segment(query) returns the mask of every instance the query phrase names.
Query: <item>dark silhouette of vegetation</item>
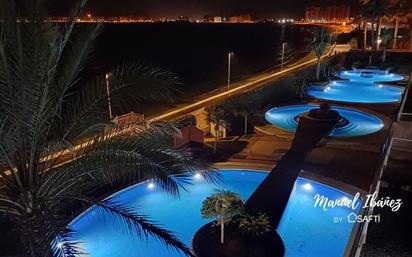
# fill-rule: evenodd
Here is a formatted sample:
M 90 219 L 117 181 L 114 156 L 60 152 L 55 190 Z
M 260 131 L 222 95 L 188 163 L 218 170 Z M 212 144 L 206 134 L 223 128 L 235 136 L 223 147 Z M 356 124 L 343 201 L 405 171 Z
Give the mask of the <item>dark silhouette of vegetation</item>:
M 76 243 L 76 232 L 68 224 L 68 214 L 73 204 L 80 203 L 86 208 L 93 205 L 100 215 L 111 215 L 119 221 L 115 224 L 134 236 L 139 236 L 143 239 L 148 235 L 156 237 L 166 245 L 188 255 L 192 255 L 189 249 L 170 232 L 155 225 L 131 207 L 119 204 L 116 200 L 96 200 L 89 197 L 91 191 L 113 183 L 125 185 L 146 179 L 153 179 L 159 188 L 177 196 L 180 187 L 190 182 L 189 174 L 172 178 L 170 174 L 197 173 L 210 181 L 214 179 L 213 173 L 209 173 L 204 165 L 194 162 L 189 152 L 174 149 L 170 143 L 178 131 L 173 125 L 162 123 L 131 124 L 126 129 L 117 127 L 102 108 L 107 98 L 105 74 L 99 74 L 92 78 L 83 77 L 82 73 L 100 30 L 100 25 L 78 28 L 75 23 L 87 1 L 81 1 L 70 17 L 70 22 L 63 24 L 46 23 L 45 1 L 24 0 L 18 1 L 7 0 L 0 3 L 0 90 L 2 94 L 0 101 L 0 213 L 12 221 L 20 239 L 20 249 L 16 249 L 16 254 L 33 257 L 76 256 L 80 253 Z M 173 95 L 173 89 L 178 82 L 175 75 L 161 69 L 130 64 L 117 66 L 111 71 L 110 86 L 111 94 L 130 87 L 134 88 L 136 100 L 147 99 L 169 101 Z M 18 17 L 25 17 L 25 22 L 17 22 Z M 108 220 L 102 217 L 101 222 Z
M 241 216 L 238 221 L 239 223 L 239 228 L 245 236 L 246 236 L 252 239 L 255 239 L 260 237 L 263 236 L 271 231 L 270 221 L 268 216 L 266 214 L 262 213 L 255 215 L 249 214 L 248 213 L 241 215 Z
M 316 31 L 312 44 L 314 50 L 317 58 L 317 60 L 316 79 L 318 80 L 320 79 L 321 59 L 321 58 L 324 54 L 327 48 L 330 44 L 331 42 L 331 38 L 327 34 L 324 27 L 322 27 Z
M 217 148 L 217 143 L 220 136 L 222 132 L 221 129 L 223 128 L 227 129 L 230 127 L 230 123 L 228 121 L 228 115 L 225 111 L 221 106 L 212 106 L 214 107 L 207 108 L 206 111 L 207 111 L 206 122 L 210 124 L 211 128 L 213 126 L 215 141 L 214 139 L 213 152 L 215 155 Z

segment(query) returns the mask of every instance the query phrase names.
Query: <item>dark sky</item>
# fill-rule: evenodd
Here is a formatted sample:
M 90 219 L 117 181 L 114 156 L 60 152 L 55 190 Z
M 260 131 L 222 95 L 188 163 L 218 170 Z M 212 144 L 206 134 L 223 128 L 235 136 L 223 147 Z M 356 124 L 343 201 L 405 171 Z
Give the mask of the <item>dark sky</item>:
M 250 13 L 254 18 L 289 17 L 302 17 L 306 6 L 317 5 L 349 4 L 353 6 L 356 5 L 357 0 L 89 0 L 87 10 L 97 16 L 112 15 L 112 16 L 125 15 L 152 16 L 164 16 L 175 17 L 181 15 L 188 15 L 192 17 L 202 17 L 206 14 L 219 15 L 232 15 Z M 58 11 L 68 9 L 71 2 L 75 2 L 75 0 L 65 0 L 63 5 L 61 0 L 55 0 L 56 6 L 52 8 Z

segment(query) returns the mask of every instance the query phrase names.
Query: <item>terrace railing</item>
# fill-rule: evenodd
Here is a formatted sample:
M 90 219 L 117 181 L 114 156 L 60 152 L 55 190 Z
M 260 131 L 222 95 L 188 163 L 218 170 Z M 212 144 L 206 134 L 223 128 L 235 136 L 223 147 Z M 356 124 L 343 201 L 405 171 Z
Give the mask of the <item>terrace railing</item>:
M 388 161 L 391 148 L 393 144 L 393 132 L 391 132 L 382 148 L 380 162 L 375 174 L 375 177 L 371 185 L 370 192 L 371 194 L 375 193 L 379 193 L 379 190 L 383 173 Z M 349 252 L 348 257 L 358 257 L 361 255 L 362 249 L 366 242 L 369 222 L 364 222 L 359 224 L 360 225 L 355 235 L 354 244 L 353 242 L 352 248 Z M 373 207 L 369 207 L 364 210 L 364 215 L 373 215 Z

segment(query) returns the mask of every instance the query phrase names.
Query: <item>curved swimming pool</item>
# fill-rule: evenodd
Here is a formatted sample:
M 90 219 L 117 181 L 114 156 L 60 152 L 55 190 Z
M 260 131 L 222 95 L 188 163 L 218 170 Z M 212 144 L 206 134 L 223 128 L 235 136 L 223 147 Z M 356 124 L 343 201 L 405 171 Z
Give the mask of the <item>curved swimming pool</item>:
M 356 208 L 340 207 L 330 208 L 326 211 L 320 207 L 314 207 L 314 196 L 318 194 L 323 195 L 331 199 L 351 199 L 353 196 L 320 183 L 303 178 L 298 178 L 281 221 L 278 231 L 285 243 L 287 257 L 300 257 L 304 256 L 313 257 L 325 256 L 332 257 L 341 257 L 346 249 L 354 224 L 345 220 L 341 223 L 334 223 L 333 218 L 337 216 L 347 217 L 351 213 L 359 213 L 362 200 L 356 200 L 360 205 Z M 210 221 L 201 217 L 200 209 L 203 200 L 217 189 L 231 190 L 240 194 L 246 200 L 265 178 L 268 173 L 243 170 L 226 170 L 220 172 L 222 176 L 222 183 L 216 184 L 207 183 L 195 176 L 193 178 L 193 184 L 187 187 L 187 191 L 182 190 L 179 200 L 147 183 L 141 183 L 126 189 L 112 196 L 117 201 L 132 207 L 138 207 L 139 213 L 143 213 L 165 228 L 174 232 L 185 244 L 190 245 L 193 236 L 198 229 Z M 76 240 L 83 243 L 78 246 L 87 254 L 83 256 L 100 257 L 178 257 L 179 253 L 167 248 L 158 241 L 150 237 L 146 240 L 141 240 L 135 236 L 131 236 L 116 229 L 115 223 L 109 215 L 102 217 L 97 206 L 88 210 L 71 222 L 70 227 L 76 231 Z
M 336 74 L 339 78 L 346 79 L 347 79 L 353 82 L 368 82 L 372 83 L 377 82 L 390 82 L 401 81 L 404 77 L 398 74 L 390 73 L 384 70 L 368 69 L 353 69 L 355 70 L 343 71 Z
M 368 135 L 376 132 L 382 129 L 384 125 L 380 119 L 367 113 L 350 109 L 339 107 L 331 107 L 331 109 L 337 111 L 344 118 L 332 132 L 330 136 L 339 137 L 348 137 Z M 296 105 L 292 106 L 289 106 L 274 108 L 266 112 L 265 117 L 268 122 L 277 127 L 290 132 L 295 132 L 298 125 L 298 119 L 301 115 L 310 111 L 311 110 L 320 107 L 317 105 Z
M 351 71 L 345 71 L 335 74 L 339 77 L 348 80 L 338 81 L 333 81 L 325 86 L 310 86 L 308 94 L 311 96 L 321 99 L 341 102 L 364 103 L 395 103 L 400 101 L 403 93 L 403 89 L 395 86 L 385 85 L 379 84 L 379 82 L 388 82 L 399 81 L 404 78 L 400 75 L 388 73 L 378 70 L 355 70 Z

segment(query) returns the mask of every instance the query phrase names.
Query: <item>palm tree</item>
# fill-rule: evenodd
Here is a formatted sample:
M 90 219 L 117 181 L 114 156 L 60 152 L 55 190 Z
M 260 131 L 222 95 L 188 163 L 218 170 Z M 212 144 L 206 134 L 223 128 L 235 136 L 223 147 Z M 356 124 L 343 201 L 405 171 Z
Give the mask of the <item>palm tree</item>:
M 206 109 L 207 113 L 206 120 L 211 126 L 213 126 L 215 132 L 214 135 L 215 137 L 213 149 L 213 153 L 215 154 L 217 149 L 217 142 L 220 135 L 221 129 L 222 128 L 229 128 L 229 123 L 227 120 L 227 115 L 223 108 L 221 107 L 214 106 Z
M 314 39 L 312 43 L 313 48 L 317 57 L 317 63 L 316 78 L 319 82 L 320 78 L 321 58 L 325 52 L 325 51 L 330 43 L 330 38 L 325 32 L 325 30 L 323 26 L 322 28 L 318 29 L 315 35 Z
M 241 102 L 234 105 L 233 112 L 236 117 L 243 117 L 244 121 L 244 135 L 247 135 L 248 129 L 247 131 L 248 125 L 248 120 L 249 116 L 254 114 L 256 110 L 256 104 L 251 102 Z
M 77 28 L 75 22 L 86 1 L 82 1 L 74 10 L 68 23 L 61 25 L 45 22 L 47 15 L 41 1 L 28 0 L 14 1 L 1 1 L 0 10 L 0 90 L 2 94 L 0 101 L 0 213 L 12 221 L 21 241 L 22 255 L 31 257 L 58 256 L 77 256 L 79 250 L 74 242 L 76 233 L 68 225 L 68 213 L 73 205 L 80 203 L 86 208 L 93 205 L 103 214 L 111 215 L 118 219 L 118 224 L 129 232 L 143 237 L 149 235 L 159 239 L 167 246 L 177 249 L 187 255 L 191 255 L 190 250 L 170 232 L 151 223 L 145 217 L 128 206 L 119 204 L 116 200 L 95 200 L 89 192 L 109 184 L 125 185 L 146 179 L 153 179 L 163 190 L 178 195 L 179 187 L 190 181 L 186 174 L 173 179 L 170 175 L 186 172 L 199 172 L 208 180 L 213 180 L 213 173 L 208 173 L 202 164 L 195 163 L 188 152 L 173 149 L 169 142 L 177 132 L 174 126 L 163 123 L 130 124 L 126 131 L 115 126 L 107 118 L 107 114 L 99 108 L 106 97 L 106 81 L 103 74 L 91 79 L 81 77 L 94 41 L 100 29 L 100 25 Z M 122 65 L 113 69 L 110 83 L 113 93 L 121 89 L 131 87 L 135 89 L 137 99 L 170 99 L 176 79 L 171 73 L 138 65 Z M 27 21 L 17 22 L 17 13 Z M 85 138 L 91 131 L 99 132 Z
M 375 40 L 375 34 L 377 31 L 378 37 L 379 35 L 382 17 L 384 17 L 388 4 L 387 5 L 387 0 L 363 0 L 365 1 L 361 1 L 361 7 L 360 9 L 361 15 L 365 20 L 365 22 L 369 21 L 372 23 L 371 38 L 371 44 L 372 50 L 376 50 L 377 42 L 377 40 Z M 365 29 L 365 32 L 367 32 L 367 29 Z M 376 27 L 376 32 L 375 33 L 375 29 Z
M 208 197 L 203 201 L 202 206 L 201 212 L 203 217 L 208 219 L 211 218 L 215 218 L 220 227 L 220 232 L 221 244 L 225 243 L 224 242 L 224 230 L 225 224 L 229 223 L 235 216 L 243 212 L 244 208 L 244 203 L 240 196 L 236 193 L 230 191 L 220 190 Z
M 366 4 L 367 4 L 369 0 L 360 0 L 360 18 L 363 22 L 364 29 L 364 33 L 363 48 L 366 49 L 367 47 L 367 39 L 368 29 L 369 13 L 369 9 Z
M 383 48 L 382 53 L 382 62 L 384 63 L 386 61 L 387 47 L 389 41 L 392 37 L 392 32 L 386 29 L 385 29 L 382 31 L 381 38 L 382 43 L 381 44 Z
M 407 16 L 410 11 L 411 6 L 410 1 L 406 0 L 399 0 L 389 7 L 389 10 L 387 20 L 393 22 L 394 20 L 395 24 L 393 36 L 393 49 L 399 48 L 397 43 L 399 28 L 401 22 L 405 22 L 409 21 Z
M 252 239 L 255 239 L 265 235 L 273 230 L 271 230 L 271 229 L 269 217 L 264 213 L 259 213 L 255 215 L 247 213 L 242 214 L 239 220 L 239 229 L 243 232 L 241 233 Z

